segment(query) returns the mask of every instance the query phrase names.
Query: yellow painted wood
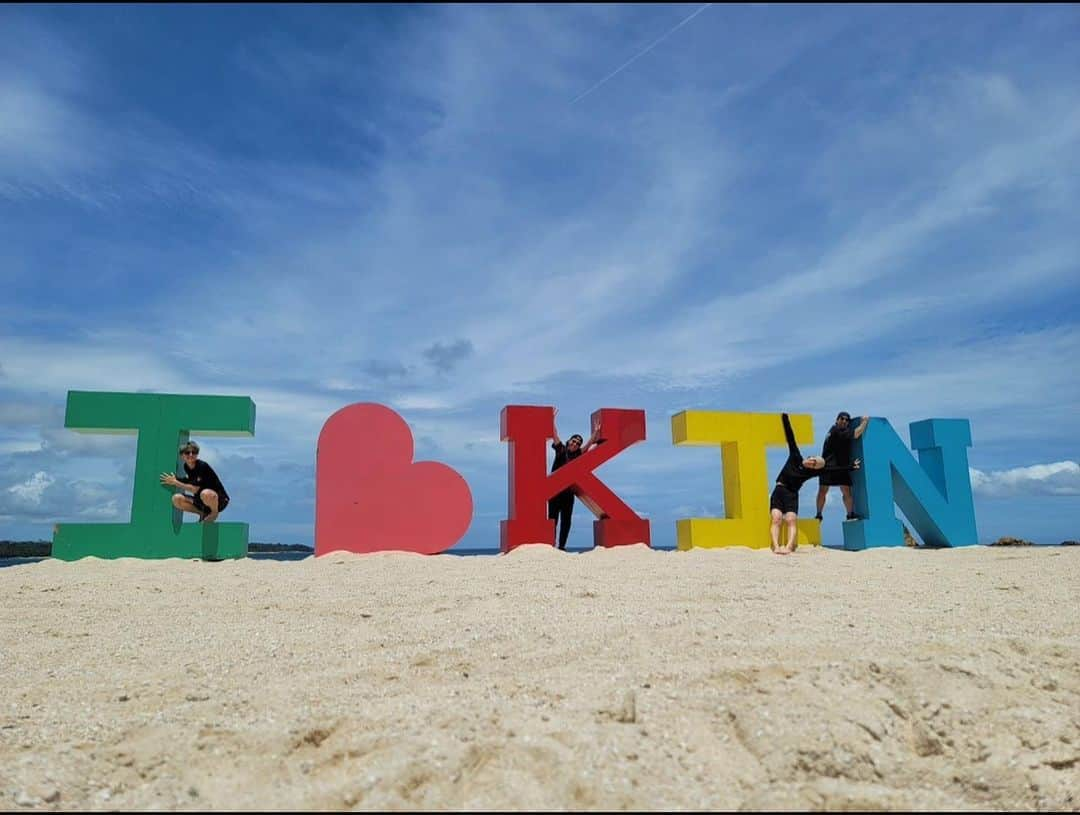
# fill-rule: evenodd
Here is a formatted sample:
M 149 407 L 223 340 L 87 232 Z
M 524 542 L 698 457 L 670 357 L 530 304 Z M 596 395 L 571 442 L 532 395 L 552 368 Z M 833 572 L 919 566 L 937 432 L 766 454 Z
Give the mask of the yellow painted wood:
M 725 518 L 684 518 L 676 523 L 677 547 L 681 549 L 738 546 L 765 548 L 771 545 L 769 499 L 776 475 L 767 471 L 766 449 L 771 446 L 787 447 L 780 414 L 708 411 L 684 411 L 672 417 L 672 441 L 677 446 L 719 446 L 721 451 Z M 803 414 L 789 415 L 798 445 L 807 445 L 813 442 L 813 417 Z M 813 518 L 798 521 L 799 545 L 821 545 L 820 523 Z

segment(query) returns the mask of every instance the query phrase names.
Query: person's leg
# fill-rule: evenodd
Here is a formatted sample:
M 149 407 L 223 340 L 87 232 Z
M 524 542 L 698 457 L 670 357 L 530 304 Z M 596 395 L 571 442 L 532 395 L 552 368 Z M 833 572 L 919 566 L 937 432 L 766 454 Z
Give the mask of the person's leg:
M 554 534 L 557 535 L 558 529 L 559 510 L 558 495 L 548 500 L 548 518 L 555 521 Z M 557 538 L 553 538 L 553 544 L 557 546 Z
M 789 512 L 784 514 L 783 519 L 786 525 L 787 531 L 787 542 L 783 550 L 789 553 L 794 552 L 798 545 L 797 513 Z
M 175 508 L 185 512 L 189 512 L 201 516 L 202 512 L 200 510 L 188 496 L 182 493 L 177 493 L 172 496 L 172 503 Z
M 847 519 L 851 520 L 855 517 L 853 497 L 850 485 L 841 485 L 841 487 L 843 502 L 847 512 Z
M 211 511 L 203 517 L 202 521 L 206 523 L 211 523 L 216 520 L 219 514 L 219 502 L 217 493 L 213 490 L 209 489 L 204 489 L 199 494 L 200 501 Z
M 818 521 L 823 520 L 823 511 L 826 501 L 829 485 L 823 484 L 819 484 L 816 501 L 816 514 L 815 516 Z
M 559 548 L 565 550 L 571 524 L 571 520 L 574 503 L 574 499 L 572 495 L 564 501 L 560 511 Z
M 771 549 L 774 553 L 778 553 L 780 548 L 779 537 L 782 515 L 781 510 L 773 508 L 771 511 L 771 525 L 770 529 L 771 541 Z

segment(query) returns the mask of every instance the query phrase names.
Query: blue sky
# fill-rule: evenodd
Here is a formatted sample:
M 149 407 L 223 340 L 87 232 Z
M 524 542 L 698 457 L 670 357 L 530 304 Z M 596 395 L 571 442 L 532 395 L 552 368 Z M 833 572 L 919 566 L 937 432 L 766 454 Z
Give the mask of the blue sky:
M 838 409 L 888 417 L 906 440 L 908 422 L 928 417 L 968 417 L 980 539 L 1013 534 L 1045 543 L 1080 537 L 1080 384 L 1080 274 L 1080 11 L 1075 7 L 710 7 L 671 6 L 305 7 L 0 7 L 0 452 L 0 538 L 49 538 L 54 521 L 125 520 L 130 508 L 134 439 L 80 435 L 62 428 L 67 389 L 251 395 L 259 408 L 255 439 L 206 439 L 203 449 L 234 497 L 226 519 L 250 521 L 253 540 L 312 543 L 315 439 L 326 417 L 349 402 L 376 401 L 397 409 L 414 428 L 419 457 L 447 462 L 470 481 L 476 512 L 464 545 L 494 548 L 506 504 L 506 449 L 499 439 L 499 409 L 506 404 L 558 404 L 562 434 L 587 430 L 589 412 L 600 406 L 645 408 L 650 437 L 599 472 L 636 509 L 651 518 L 656 543 L 673 545 L 675 518 L 723 513 L 718 451 L 672 447 L 669 416 L 683 409 L 810 412 L 818 446 Z M 570 545 L 591 542 L 590 513 L 578 505 Z M 833 496 L 822 532 L 838 544 L 842 509 Z

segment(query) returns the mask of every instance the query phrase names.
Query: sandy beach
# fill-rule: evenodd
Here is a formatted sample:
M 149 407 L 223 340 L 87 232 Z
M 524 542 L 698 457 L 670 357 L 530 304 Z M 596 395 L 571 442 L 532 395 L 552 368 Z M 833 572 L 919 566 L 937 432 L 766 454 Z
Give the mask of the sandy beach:
M 681 809 L 748 808 L 1079 809 L 1080 792 L 1080 548 L 971 548 L 954 551 L 881 550 L 858 553 L 805 549 L 788 558 L 744 549 L 660 553 L 643 547 L 569 555 L 544 547 L 526 547 L 506 556 L 337 555 L 297 562 L 47 561 L 0 568 L 4 612 L 0 626 L 0 799 L 3 809 L 380 809 Z

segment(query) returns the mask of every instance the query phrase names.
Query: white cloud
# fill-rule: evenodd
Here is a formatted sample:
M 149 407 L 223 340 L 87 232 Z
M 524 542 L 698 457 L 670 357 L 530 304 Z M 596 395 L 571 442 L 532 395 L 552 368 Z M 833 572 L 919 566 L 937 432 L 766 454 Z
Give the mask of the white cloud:
M 15 498 L 15 505 L 27 509 L 36 509 L 41 505 L 44 492 L 55 482 L 55 478 L 42 471 L 38 471 L 23 483 L 9 487 L 8 492 Z
M 1080 464 L 1074 461 L 1063 461 L 1045 464 L 1039 464 L 996 471 L 985 472 L 970 467 L 972 488 L 976 494 L 991 497 L 1006 497 L 1027 495 L 1080 496 Z

